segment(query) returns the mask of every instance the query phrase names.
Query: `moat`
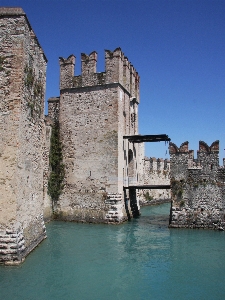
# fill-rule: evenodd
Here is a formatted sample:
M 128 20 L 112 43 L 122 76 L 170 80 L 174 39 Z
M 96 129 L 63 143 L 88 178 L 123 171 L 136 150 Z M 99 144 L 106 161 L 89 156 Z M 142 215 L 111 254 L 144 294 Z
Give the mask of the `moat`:
M 78 299 L 82 300 L 91 299 L 172 299 L 223 299 L 225 295 L 225 287 L 224 283 L 225 273 L 225 256 L 224 252 L 225 244 L 225 232 L 206 230 L 168 229 L 169 209 L 170 203 L 158 206 L 146 207 L 141 208 L 142 216 L 121 225 L 83 224 L 64 222 L 52 222 L 46 225 L 48 238 L 37 247 L 27 258 L 24 263 L 18 266 L 0 266 L 0 283 L 1 299 L 6 300 L 10 299 L 43 300 L 59 299 L 63 300 Z

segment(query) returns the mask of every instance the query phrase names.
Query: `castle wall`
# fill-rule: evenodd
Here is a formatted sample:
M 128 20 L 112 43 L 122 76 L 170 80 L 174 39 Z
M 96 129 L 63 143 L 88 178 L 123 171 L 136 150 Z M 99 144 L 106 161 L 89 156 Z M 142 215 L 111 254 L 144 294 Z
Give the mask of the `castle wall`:
M 141 181 L 142 186 L 143 185 L 169 185 L 170 183 L 170 161 L 166 159 L 157 159 L 154 157 L 144 157 L 142 166 L 143 166 Z M 168 200 L 171 198 L 171 194 L 170 189 L 146 189 L 144 190 L 140 190 L 139 192 L 140 202 L 142 205 L 149 204 L 153 203 L 154 201 L 163 200 Z
M 53 215 L 53 210 L 52 201 L 50 196 L 48 193 L 48 182 L 50 174 L 49 160 L 50 146 L 50 142 L 52 130 L 53 121 L 50 117 L 46 116 L 45 119 L 44 137 L 43 156 L 43 217 L 45 222 L 49 222 L 52 219 Z
M 45 228 L 43 221 L 43 163 L 42 156 L 43 152 L 44 124 L 44 103 L 46 68 L 46 59 L 35 35 L 34 34 L 23 10 L 19 8 L 0 8 L 0 34 L 1 38 L 0 51 L 0 133 L 1 131 L 0 140 L 0 205 L 1 209 L 0 214 L 0 262 L 13 262 L 20 261 L 42 240 L 46 237 Z
M 132 66 L 132 73 L 128 68 L 130 64 L 118 47 L 114 52 L 106 50 L 105 55 L 106 72 L 96 73 L 97 53 L 93 52 L 89 55 L 81 54 L 82 72 L 81 76 L 74 76 L 75 57 L 71 55 L 66 59 L 60 57 L 60 91 L 59 112 L 60 134 L 63 147 L 63 155 L 66 173 L 64 190 L 58 203 L 57 212 L 59 218 L 80 221 L 107 222 L 112 220 L 112 215 L 117 222 L 126 219 L 123 194 L 124 174 L 128 177 L 128 154 L 130 147 L 133 154 L 133 168 L 136 170 L 137 155 L 133 145 L 122 139 L 125 134 L 136 134 L 138 130 L 137 109 L 138 99 L 133 97 L 140 94 L 136 91 L 139 86 L 139 77 Z M 109 204 L 112 197 L 112 203 L 119 205 L 119 211 L 114 204 L 112 210 Z M 50 101 L 49 106 L 51 113 L 56 108 Z M 136 176 L 135 170 L 131 176 Z
M 58 121 L 59 115 L 59 97 L 53 97 L 48 99 L 48 114 L 45 118 L 44 138 L 43 159 L 44 166 L 43 175 L 43 184 L 44 206 L 43 211 L 44 219 L 46 222 L 50 221 L 53 216 L 53 205 L 52 200 L 48 192 L 48 185 L 51 169 L 49 165 L 50 144 L 52 131 L 52 125 L 53 127 L 55 121 Z
M 219 166 L 219 141 L 214 142 L 210 147 L 204 142 L 200 141 L 199 144 L 199 150 L 197 154 L 197 159 L 194 159 L 193 151 L 188 149 L 188 142 L 183 143 L 179 149 L 175 144 L 170 143 L 171 179 L 172 203 L 170 221 L 170 227 L 208 228 L 216 229 L 220 229 L 224 228 L 224 206 L 225 202 L 224 193 L 225 168 Z

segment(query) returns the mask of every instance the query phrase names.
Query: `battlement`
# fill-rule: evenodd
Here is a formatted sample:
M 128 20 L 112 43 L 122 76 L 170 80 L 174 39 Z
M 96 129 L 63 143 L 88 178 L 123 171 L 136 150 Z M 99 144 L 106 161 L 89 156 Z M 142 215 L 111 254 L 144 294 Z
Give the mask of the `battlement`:
M 189 147 L 188 149 L 189 143 L 187 140 L 186 142 L 182 143 L 180 147 L 178 149 L 177 145 L 171 142 L 169 144 L 169 150 L 170 154 L 182 153 L 186 153 L 189 152 Z
M 170 161 L 167 159 L 151 157 L 150 158 L 146 157 L 144 157 L 144 164 L 145 168 L 152 172 L 153 171 L 158 171 L 169 170 L 170 168 Z
M 179 172 L 184 174 L 189 170 L 201 170 L 201 172 L 205 174 L 209 174 L 213 175 L 219 167 L 219 141 L 217 140 L 209 146 L 203 141 L 199 141 L 199 149 L 197 152 L 197 157 L 198 158 L 194 159 L 194 151 L 188 149 L 188 143 L 187 141 L 181 144 L 179 148 L 173 143 L 169 145 L 172 164 L 172 172 L 178 169 L 179 164 Z
M 81 53 L 81 75 L 75 76 L 74 72 L 75 64 L 75 56 L 71 55 L 66 59 L 61 57 L 59 58 L 60 68 L 60 88 L 61 90 L 69 88 L 78 88 L 90 86 L 106 85 L 108 84 L 119 83 L 128 93 L 131 97 L 136 98 L 136 101 L 139 102 L 139 88 L 140 78 L 137 72 L 133 66 L 124 55 L 120 48 L 117 48 L 113 51 L 105 50 L 105 72 L 97 73 L 97 53 L 95 50 L 88 55 L 84 53 Z
M 197 152 L 197 159 L 194 158 L 194 151 L 188 149 L 188 142 L 183 143 L 179 148 L 174 144 L 170 142 L 170 170 L 172 203 L 170 221 L 170 227 L 177 227 L 204 228 L 212 228 L 217 229 L 224 225 L 224 214 L 223 210 L 224 204 L 224 195 L 225 167 L 219 167 L 219 142 L 218 140 L 209 145 L 203 141 L 199 141 L 199 149 Z
M 198 152 L 208 152 L 206 153 L 215 152 L 219 152 L 219 141 L 217 140 L 210 145 L 212 146 L 208 146 L 207 143 L 206 143 L 203 141 L 199 141 L 199 148 Z
M 194 151 L 193 150 L 189 150 L 189 142 L 187 141 L 183 143 L 182 143 L 180 147 L 177 147 L 177 145 L 171 142 L 170 141 L 169 148 L 170 154 L 183 153 L 189 153 L 191 157 L 192 156 Z M 219 152 L 219 142 L 220 141 L 216 140 L 209 146 L 203 141 L 199 141 L 199 148 L 198 153 L 207 152 L 205 153 Z
M 60 90 L 66 87 L 67 88 L 71 88 L 73 85 L 73 78 L 75 65 L 75 61 L 76 59 L 74 55 L 70 55 L 67 59 L 60 57 L 59 56 L 60 72 Z
M 149 157 L 145 157 L 144 156 L 142 166 L 143 164 L 143 170 L 141 174 L 140 179 L 141 184 L 146 185 L 144 186 L 156 185 L 160 186 L 165 185 L 169 185 L 170 183 L 170 160 L 161 158 Z M 141 203 L 144 204 L 149 202 L 151 198 L 156 200 L 157 202 L 157 199 L 163 200 L 170 199 L 171 195 L 170 194 L 170 189 L 166 190 L 158 189 L 144 189 L 146 190 L 139 191 L 139 195 Z

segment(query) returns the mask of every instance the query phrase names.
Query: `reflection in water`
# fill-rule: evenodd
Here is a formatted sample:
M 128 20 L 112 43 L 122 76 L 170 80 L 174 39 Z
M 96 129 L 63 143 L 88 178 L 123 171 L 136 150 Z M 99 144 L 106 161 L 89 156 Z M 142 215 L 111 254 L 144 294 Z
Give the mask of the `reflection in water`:
M 141 210 L 142 216 L 122 225 L 100 225 L 54 222 L 47 225 L 48 238 L 29 256 L 21 266 L 13 267 L 0 266 L 0 282 L 1 300 L 16 299 L 55 299 L 109 299 L 182 299 L 223 299 L 225 291 L 223 280 L 225 273 L 223 266 L 225 262 L 224 250 L 225 246 L 224 232 L 201 230 L 168 229 L 169 211 L 170 204 L 164 204 L 157 207 L 143 207 Z

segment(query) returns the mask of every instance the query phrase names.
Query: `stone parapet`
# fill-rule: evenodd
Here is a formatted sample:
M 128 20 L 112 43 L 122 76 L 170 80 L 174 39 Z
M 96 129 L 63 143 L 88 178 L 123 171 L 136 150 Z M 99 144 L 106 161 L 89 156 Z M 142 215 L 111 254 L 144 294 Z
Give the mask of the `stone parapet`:
M 60 66 L 60 89 L 77 88 L 91 86 L 105 85 L 115 83 L 119 83 L 127 92 L 131 97 L 136 99 L 137 103 L 139 103 L 139 90 L 140 78 L 137 72 L 128 60 L 124 55 L 120 48 L 118 48 L 113 51 L 105 50 L 105 72 L 97 73 L 97 53 L 98 52 L 94 51 L 88 55 L 84 53 L 81 54 L 81 65 L 82 73 L 78 76 L 74 76 L 75 60 L 75 56 L 71 55 L 66 59 L 61 57 L 59 58 Z
M 140 175 L 141 179 L 141 184 L 144 185 L 169 185 L 170 183 L 170 160 L 166 159 L 152 157 L 148 158 L 149 157 L 144 157 L 143 162 L 143 170 L 142 170 Z M 140 200 L 141 205 L 145 205 L 153 203 L 152 201 L 155 200 L 167 200 L 171 198 L 171 196 L 170 189 L 165 190 L 159 189 L 146 189 L 144 190 L 139 190 L 138 197 Z
M 215 141 L 210 147 L 205 142 L 201 141 L 199 143 L 199 149 L 197 153 L 197 159 L 194 159 L 194 152 L 188 150 L 188 142 L 185 142 L 185 149 L 182 145 L 179 149 L 175 144 L 170 143 L 171 179 L 171 189 L 172 201 L 170 219 L 170 227 L 206 228 L 223 230 L 225 223 L 224 211 L 225 205 L 225 184 L 224 177 L 225 171 L 224 167 L 219 167 L 219 141 Z

